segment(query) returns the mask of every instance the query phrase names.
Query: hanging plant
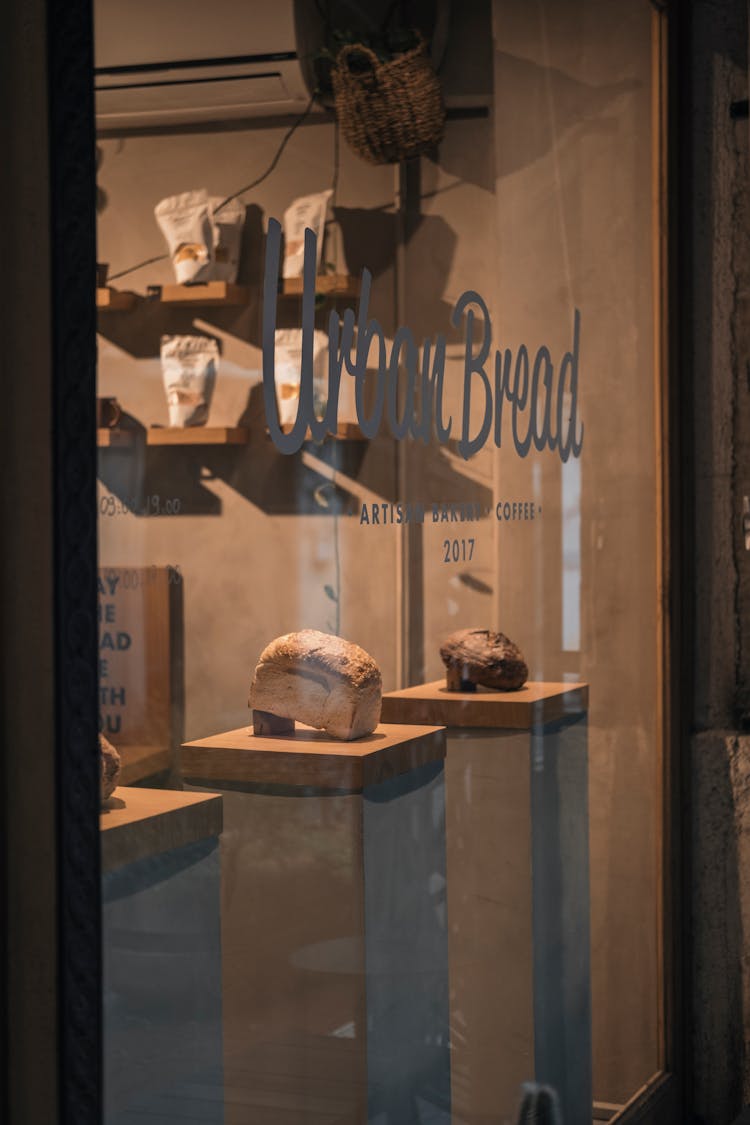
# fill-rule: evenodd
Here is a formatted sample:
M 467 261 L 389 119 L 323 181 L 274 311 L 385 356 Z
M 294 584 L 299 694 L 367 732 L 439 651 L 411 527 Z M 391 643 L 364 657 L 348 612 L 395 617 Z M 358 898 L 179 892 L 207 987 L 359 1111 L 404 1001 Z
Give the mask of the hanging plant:
M 442 138 L 445 124 L 445 110 L 440 83 L 432 65 L 423 36 L 418 31 L 408 30 L 370 44 L 365 42 L 345 42 L 338 51 L 330 74 L 334 95 L 336 113 L 345 140 L 358 155 L 372 164 L 395 163 L 432 150 Z

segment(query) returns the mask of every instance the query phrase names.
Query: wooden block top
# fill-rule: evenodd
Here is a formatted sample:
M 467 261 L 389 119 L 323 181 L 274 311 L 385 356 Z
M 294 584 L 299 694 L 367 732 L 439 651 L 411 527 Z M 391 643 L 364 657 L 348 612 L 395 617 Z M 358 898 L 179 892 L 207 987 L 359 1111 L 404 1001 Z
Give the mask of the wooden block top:
M 120 448 L 130 448 L 134 443 L 134 434 L 132 430 L 125 430 L 117 428 L 110 428 L 100 427 L 97 431 L 97 444 L 99 447 Z
M 132 862 L 201 840 L 218 836 L 222 829 L 222 800 L 221 795 L 186 793 L 180 791 L 125 787 L 119 786 L 101 810 L 100 819 L 102 868 L 104 874 Z
M 134 307 L 137 301 L 137 295 L 129 291 L 121 291 L 108 287 L 102 287 L 96 289 L 96 304 L 97 308 L 111 311 L 125 311 Z
M 316 789 L 358 791 L 431 762 L 440 761 L 445 757 L 445 740 L 443 727 L 412 725 L 378 725 L 372 734 L 350 742 L 331 739 L 326 733 L 298 724 L 294 735 L 255 736 L 249 726 L 184 744 L 181 750 L 181 770 L 183 778 L 218 785 L 221 781 L 246 783 L 312 787 Z
M 500 692 L 478 687 L 476 692 L 451 692 L 446 689 L 445 679 L 384 694 L 382 714 L 384 721 L 403 723 L 434 723 L 449 727 L 529 729 L 574 715 L 585 713 L 588 708 L 588 685 L 581 683 L 527 683 L 516 691 Z

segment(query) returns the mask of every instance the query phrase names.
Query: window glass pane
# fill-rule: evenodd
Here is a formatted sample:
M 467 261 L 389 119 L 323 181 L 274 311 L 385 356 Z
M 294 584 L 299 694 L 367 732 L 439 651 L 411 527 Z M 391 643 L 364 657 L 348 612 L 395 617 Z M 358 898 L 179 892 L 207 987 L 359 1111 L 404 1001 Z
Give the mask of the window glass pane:
M 513 1122 L 555 1099 L 566 1123 L 609 1119 L 663 1066 L 659 961 L 661 696 L 658 595 L 659 535 L 656 276 L 660 22 L 647 0 L 461 4 L 386 4 L 154 5 L 97 0 L 100 727 L 120 756 L 119 784 L 102 807 L 106 1123 Z

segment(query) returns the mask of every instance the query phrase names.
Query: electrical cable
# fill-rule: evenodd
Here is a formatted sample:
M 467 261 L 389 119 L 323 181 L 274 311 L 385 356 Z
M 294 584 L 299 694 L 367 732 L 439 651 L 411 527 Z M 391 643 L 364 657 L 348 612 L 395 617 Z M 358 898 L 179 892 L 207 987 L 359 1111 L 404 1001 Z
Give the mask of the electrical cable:
M 275 169 L 288 142 L 294 133 L 307 117 L 311 111 L 315 100 L 315 94 L 312 94 L 303 113 L 294 121 L 283 138 L 275 155 L 266 171 L 259 177 L 239 190 L 228 196 L 213 210 L 215 214 L 229 203 L 241 195 L 262 183 Z
M 170 255 L 165 253 L 148 259 L 128 268 L 108 276 L 108 281 L 113 281 L 118 279 L 149 265 L 168 259 Z
M 332 183 L 332 188 L 331 205 L 332 209 L 336 207 L 340 165 L 340 143 L 339 118 L 337 112 L 334 119 L 334 148 L 333 159 L 334 167 Z
M 263 174 L 250 183 L 223 199 L 214 210 L 214 215 L 232 201 L 261 183 L 274 171 L 288 142 L 297 129 L 308 117 L 313 107 L 316 94 L 312 94 L 304 110 L 293 122 L 283 137 L 271 162 Z M 170 255 L 165 253 L 142 261 L 134 265 L 110 275 L 109 281 L 117 280 L 149 265 L 169 259 Z M 336 145 L 338 145 L 338 132 L 336 132 Z

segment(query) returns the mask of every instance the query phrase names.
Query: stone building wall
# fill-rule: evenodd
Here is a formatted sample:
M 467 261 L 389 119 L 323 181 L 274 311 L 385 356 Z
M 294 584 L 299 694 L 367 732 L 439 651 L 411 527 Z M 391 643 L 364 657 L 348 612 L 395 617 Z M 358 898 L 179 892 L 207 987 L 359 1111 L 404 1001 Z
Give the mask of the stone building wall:
M 748 181 L 748 121 L 738 104 L 747 99 L 747 4 L 740 0 L 699 0 L 691 5 L 690 56 L 690 103 L 683 118 L 691 161 L 690 241 L 682 266 L 688 270 L 689 330 L 686 345 L 692 373 L 693 463 L 683 468 L 691 477 L 692 524 L 691 543 L 693 598 L 691 743 L 690 747 L 692 931 L 690 949 L 692 982 L 694 1108 L 698 1120 L 709 1125 L 727 1125 L 750 1100 L 750 734 L 750 676 L 750 551 L 746 550 L 742 522 L 743 497 L 750 496 L 750 185 Z

